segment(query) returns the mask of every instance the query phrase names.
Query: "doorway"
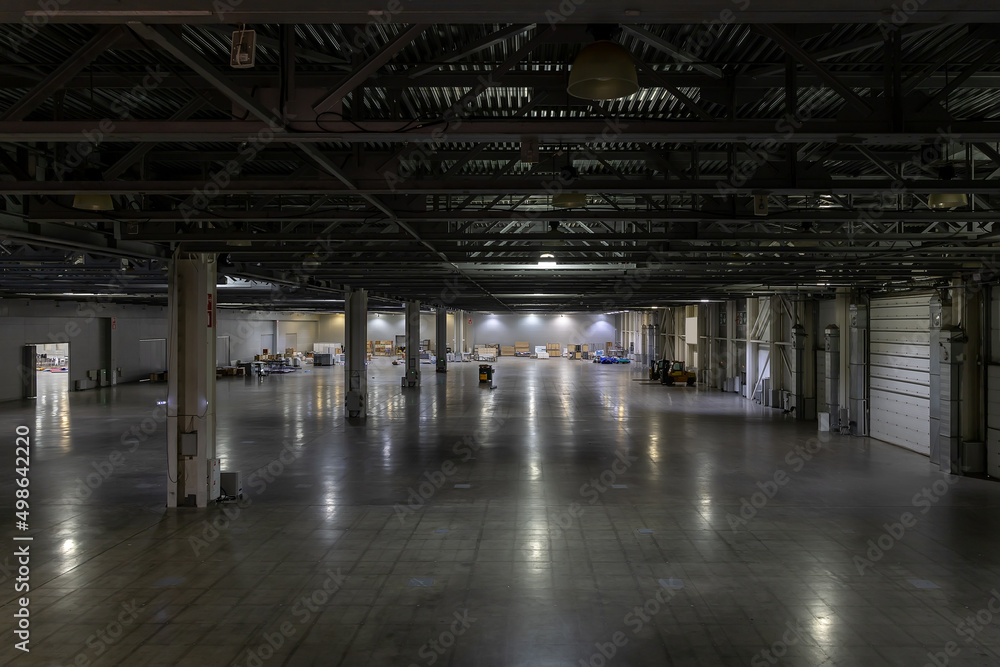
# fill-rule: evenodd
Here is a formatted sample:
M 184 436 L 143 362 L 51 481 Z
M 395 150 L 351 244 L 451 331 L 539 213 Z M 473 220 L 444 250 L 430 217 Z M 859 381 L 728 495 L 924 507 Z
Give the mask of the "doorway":
M 69 343 L 45 343 L 32 345 L 35 349 L 35 377 L 36 383 L 35 392 L 39 403 L 48 403 L 64 400 L 69 390 Z

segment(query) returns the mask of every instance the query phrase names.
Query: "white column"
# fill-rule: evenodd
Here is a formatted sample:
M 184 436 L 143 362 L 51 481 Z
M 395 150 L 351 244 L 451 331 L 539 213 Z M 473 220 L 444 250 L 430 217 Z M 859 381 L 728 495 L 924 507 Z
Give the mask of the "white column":
M 172 261 L 168 282 L 168 342 L 167 455 L 168 462 L 167 507 L 189 506 L 206 507 L 210 498 L 210 465 L 219 463 L 215 460 L 216 328 L 216 256 L 212 254 L 178 254 Z

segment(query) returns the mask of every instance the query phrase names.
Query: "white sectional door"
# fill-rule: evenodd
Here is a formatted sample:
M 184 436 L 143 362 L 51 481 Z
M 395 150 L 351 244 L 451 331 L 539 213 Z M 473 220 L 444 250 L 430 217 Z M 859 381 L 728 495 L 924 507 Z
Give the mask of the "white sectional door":
M 872 299 L 870 310 L 870 402 L 871 437 L 904 447 L 926 455 L 930 454 L 930 403 L 929 398 L 930 376 L 930 319 L 929 310 L 930 294 L 921 294 Z

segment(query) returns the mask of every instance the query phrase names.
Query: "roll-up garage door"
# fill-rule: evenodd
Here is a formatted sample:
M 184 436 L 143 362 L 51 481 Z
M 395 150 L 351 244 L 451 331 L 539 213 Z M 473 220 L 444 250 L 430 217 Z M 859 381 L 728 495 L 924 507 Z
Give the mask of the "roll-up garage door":
M 872 437 L 928 455 L 930 448 L 930 406 L 929 402 L 930 372 L 930 337 L 929 310 L 930 294 L 872 299 L 870 306 L 870 414 Z

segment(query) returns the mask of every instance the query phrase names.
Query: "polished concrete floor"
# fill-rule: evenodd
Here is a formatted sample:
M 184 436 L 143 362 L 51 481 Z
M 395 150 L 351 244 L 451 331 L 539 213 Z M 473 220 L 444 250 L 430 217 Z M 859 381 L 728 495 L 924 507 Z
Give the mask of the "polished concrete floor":
M 369 368 L 370 416 L 362 426 L 344 423 L 341 366 L 255 380 L 225 379 L 218 383 L 220 453 L 224 468 L 244 471 L 244 500 L 206 510 L 165 510 L 164 384 L 139 384 L 79 393 L 45 392 L 35 401 L 0 404 L 0 422 L 10 444 L 18 423 L 31 427 L 31 653 L 23 655 L 5 628 L 0 663 L 35 665 L 320 665 L 498 667 L 717 665 L 982 666 L 1000 663 L 1000 483 L 942 476 L 921 456 L 861 437 L 817 437 L 815 426 L 727 394 L 645 383 L 641 368 L 554 360 L 500 359 L 492 391 L 478 384 L 477 364 L 455 365 L 445 377 L 424 366 L 424 387 L 400 390 L 401 369 L 379 360 Z M 3 458 L 0 508 L 8 535 L 14 532 L 14 446 Z M 16 606 L 10 545 L 0 553 L 2 616 L 10 623 Z

